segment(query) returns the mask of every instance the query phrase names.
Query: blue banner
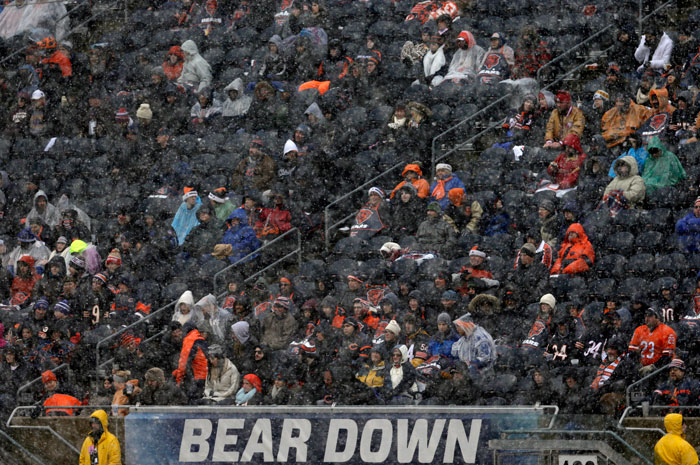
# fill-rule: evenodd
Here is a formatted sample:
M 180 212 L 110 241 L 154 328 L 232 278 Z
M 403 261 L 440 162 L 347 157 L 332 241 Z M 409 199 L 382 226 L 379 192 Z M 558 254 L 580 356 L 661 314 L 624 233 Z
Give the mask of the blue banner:
M 280 463 L 411 464 L 425 463 L 492 464 L 492 454 L 488 447 L 488 440 L 498 438 L 500 432 L 505 430 L 538 428 L 542 412 L 540 408 L 436 408 L 408 407 L 386 408 L 317 407 L 261 408 L 254 407 L 198 408 L 174 407 L 170 408 L 135 408 L 125 419 L 127 465 L 245 463 L 258 464 L 274 462 Z

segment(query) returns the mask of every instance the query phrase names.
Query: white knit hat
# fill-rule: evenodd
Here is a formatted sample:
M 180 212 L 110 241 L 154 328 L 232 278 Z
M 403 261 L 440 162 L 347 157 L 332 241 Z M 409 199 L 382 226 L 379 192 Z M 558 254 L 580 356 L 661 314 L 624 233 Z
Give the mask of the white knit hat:
M 385 328 L 385 331 L 390 332 L 397 336 L 399 335 L 401 330 L 399 325 L 395 320 L 391 320 L 387 325 Z
M 553 311 L 556 305 L 556 301 L 555 297 L 551 294 L 550 295 L 549 293 L 542 296 L 539 302 L 541 304 L 546 304 L 550 306 Z
M 136 117 L 144 119 L 151 120 L 153 115 L 149 104 L 147 103 L 142 103 L 136 113 Z
M 444 169 L 450 171 L 448 172 L 452 172 L 452 166 L 446 163 L 440 163 L 436 165 L 436 171 L 439 170 Z

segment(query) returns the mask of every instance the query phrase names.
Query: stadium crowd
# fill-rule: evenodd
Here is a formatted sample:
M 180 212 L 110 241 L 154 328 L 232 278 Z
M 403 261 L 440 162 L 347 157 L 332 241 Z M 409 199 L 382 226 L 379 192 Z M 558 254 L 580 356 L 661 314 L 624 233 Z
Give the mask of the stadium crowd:
M 90 33 L 68 34 L 62 12 L 20 28 L 16 13 L 37 5 L 14 0 L 0 14 L 1 62 L 0 213 L 0 299 L 0 405 L 6 414 L 19 402 L 46 406 L 45 414 L 74 415 L 76 405 L 112 405 L 112 415 L 127 415 L 129 405 L 557 404 L 568 413 L 615 413 L 625 405 L 626 387 L 666 366 L 670 368 L 640 384 L 641 396 L 658 406 L 699 405 L 700 212 L 698 131 L 700 127 L 700 11 L 679 2 L 651 16 L 637 35 L 637 3 L 595 2 L 357 1 L 133 1 L 127 24 L 91 23 Z M 432 166 L 432 138 L 504 95 L 511 96 L 478 123 L 503 122 L 476 156 L 455 155 Z M 404 163 L 401 177 L 372 187 L 347 230 L 324 238 L 324 207 L 397 163 Z M 575 80 L 558 80 L 575 62 L 551 60 L 608 25 L 589 47 L 606 53 Z M 304 262 L 248 280 L 285 246 L 284 234 L 296 228 L 302 237 Z M 481 126 L 469 125 L 446 142 L 457 145 L 476 133 Z M 226 268 L 224 292 L 211 286 L 214 275 Z M 99 359 L 109 361 L 96 371 L 98 343 L 113 335 Z M 40 376 L 24 397 L 17 390 Z

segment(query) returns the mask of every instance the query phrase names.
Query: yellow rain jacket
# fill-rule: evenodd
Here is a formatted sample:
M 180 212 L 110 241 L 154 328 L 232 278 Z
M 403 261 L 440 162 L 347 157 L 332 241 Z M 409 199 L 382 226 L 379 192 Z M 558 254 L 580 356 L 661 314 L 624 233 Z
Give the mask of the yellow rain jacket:
M 103 410 L 98 410 L 92 413 L 91 417 L 95 417 L 99 419 L 102 425 L 104 431 L 96 446 L 99 460 L 99 465 L 121 465 L 121 451 L 119 442 L 115 435 L 108 431 L 108 418 L 107 413 Z M 84 441 L 81 449 L 79 465 L 90 465 L 90 448 L 95 445 L 92 437 L 88 435 Z
M 698 464 L 698 457 L 694 449 L 685 439 L 682 429 L 682 424 L 683 418 L 681 414 L 671 413 L 664 418 L 664 423 L 667 434 L 656 443 L 654 450 L 654 459 L 655 465 L 694 465 Z

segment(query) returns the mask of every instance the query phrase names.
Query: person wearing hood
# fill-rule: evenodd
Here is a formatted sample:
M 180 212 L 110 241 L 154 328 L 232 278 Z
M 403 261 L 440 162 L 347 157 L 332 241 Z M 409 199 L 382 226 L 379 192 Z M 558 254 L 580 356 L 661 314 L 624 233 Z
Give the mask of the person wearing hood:
M 490 334 L 483 328 L 473 322 L 470 314 L 465 314 L 452 322 L 460 338 L 452 346 L 451 351 L 452 357 L 461 361 L 467 364 L 472 375 L 477 375 L 482 372 L 491 368 L 496 360 L 496 349 L 495 344 Z
M 673 41 L 664 31 L 659 31 L 655 21 L 649 21 L 645 26 L 644 34 L 642 35 L 638 46 L 634 53 L 635 58 L 640 65 L 637 69 L 637 73 L 641 74 L 648 67 L 659 73 L 665 72 L 670 62 L 673 46 Z M 659 37 L 659 32 L 661 32 L 661 37 Z
M 195 309 L 199 309 L 203 316 L 204 320 L 208 321 L 212 329 L 211 336 L 218 342 L 222 343 L 225 339 L 227 330 L 229 326 L 231 318 L 231 313 L 220 308 L 217 303 L 216 297 L 212 294 L 208 294 L 198 301 L 195 305 Z
M 547 123 L 544 148 L 558 149 L 562 147 L 564 138 L 570 134 L 574 134 L 580 138 L 583 134 L 585 127 L 585 118 L 582 111 L 577 107 L 572 104 L 572 99 L 571 94 L 567 91 L 559 91 L 556 95 L 556 107 L 552 112 Z
M 182 51 L 185 59 L 181 73 L 176 82 L 183 85 L 191 86 L 196 93 L 207 87 L 211 88 L 212 80 L 212 71 L 209 64 L 200 54 L 197 46 L 193 40 L 186 40 L 181 46 Z
M 628 151 L 622 154 L 611 164 L 608 176 L 612 178 L 616 177 L 615 166 L 616 162 L 626 156 L 630 156 L 634 158 L 637 164 L 638 173 L 642 173 L 644 169 L 645 164 L 648 157 L 648 153 L 645 147 L 643 146 L 641 136 L 637 133 L 633 133 L 628 136 L 627 140 L 629 141 L 631 147 Z
M 696 465 L 698 462 L 698 456 L 693 446 L 685 440 L 686 425 L 683 421 L 683 416 L 678 413 L 668 413 L 664 419 L 664 425 L 667 432 L 654 446 L 654 460 L 656 465 Z
M 208 344 L 205 336 L 210 327 L 206 321 L 200 321 L 195 325 L 191 320 L 183 326 L 183 332 L 184 336 L 177 367 L 172 373 L 178 385 L 182 387 L 187 397 L 190 404 L 195 404 L 203 397 L 209 366 L 207 358 L 208 354 Z
M 398 194 L 391 203 L 392 207 L 391 229 L 396 238 L 414 235 L 417 232 L 419 224 L 415 219 L 424 215 L 425 211 L 425 201 L 418 197 L 415 187 L 411 184 L 405 184 L 396 191 Z
M 204 319 L 200 308 L 195 306 L 192 291 L 187 290 L 180 296 L 175 305 L 175 310 L 171 320 L 179 323 L 184 326 L 186 323 L 191 322 L 196 325 L 200 321 Z
M 168 80 L 173 81 L 177 80 L 180 76 L 184 67 L 185 56 L 180 46 L 174 45 L 169 50 L 162 64 L 162 68 L 165 75 Z
M 654 136 L 647 146 L 647 150 L 650 155 L 646 162 L 642 177 L 648 193 L 652 193 L 661 188 L 674 186 L 687 177 L 686 173 L 676 155 L 665 148 L 658 136 Z
M 15 271 L 17 262 L 24 256 L 31 256 L 35 265 L 42 268 L 49 259 L 51 252 L 42 241 L 38 241 L 30 229 L 26 228 L 21 230 L 17 237 L 19 243 L 4 260 L 4 264 L 8 267 L 11 272 Z
M 455 230 L 454 226 L 447 223 L 443 218 L 443 214 L 442 210 L 437 202 L 431 202 L 427 207 L 427 219 L 420 223 L 416 235 L 422 251 L 427 252 L 429 251 L 438 253 L 445 256 L 450 256 L 455 243 Z
M 10 289 L 12 302 L 17 302 L 21 304 L 28 303 L 31 299 L 34 288 L 40 277 L 36 272 L 34 266 L 34 260 L 30 255 L 25 255 L 18 260 L 16 266 L 16 272 Z
M 667 113 L 671 115 L 675 112 L 676 108 L 670 103 L 669 98 L 668 90 L 664 88 L 659 89 L 658 88 L 650 90 L 648 95 L 650 108 L 646 108 L 645 117 L 642 121 L 646 121 L 655 115 L 662 113 Z
M 227 220 L 228 227 L 221 240 L 221 244 L 230 245 L 232 249 L 229 258 L 230 263 L 235 263 L 259 248 L 260 243 L 256 236 L 254 229 L 247 224 L 247 216 L 244 210 L 239 208 L 233 211 Z
M 564 137 L 561 143 L 565 151 L 560 153 L 554 161 L 550 163 L 547 169 L 548 174 L 553 177 L 554 183 L 558 185 L 560 189 L 568 189 L 575 188 L 578 182 L 578 178 L 586 156 L 580 144 L 579 136 L 574 133 L 570 133 Z
M 241 117 L 245 116 L 249 109 L 252 101 L 252 97 L 248 95 L 245 95 L 245 87 L 241 78 L 236 78 L 224 88 L 227 98 L 221 107 L 221 115 L 226 118 Z
M 304 115 L 306 117 L 306 121 L 310 128 L 316 132 L 322 129 L 325 129 L 326 119 L 318 103 L 314 102 L 305 110 Z
M 624 93 L 620 93 L 614 96 L 614 107 L 603 114 L 601 122 L 602 135 L 606 142 L 608 148 L 620 146 L 633 134 L 640 128 L 646 119 L 647 109 L 641 105 L 634 103 L 630 97 Z
M 109 432 L 108 427 L 108 414 L 103 410 L 97 410 L 91 414 L 90 419 L 91 431 L 85 439 L 81 448 L 79 461 L 80 465 L 104 464 L 107 465 L 121 465 L 121 449 L 119 441 L 115 435 Z
M 37 217 L 43 221 L 43 223 L 52 228 L 56 227 L 60 221 L 60 213 L 58 209 L 48 201 L 48 197 L 43 190 L 38 190 L 34 196 L 33 207 L 31 211 L 27 215 L 27 221 L 31 220 L 32 218 Z
M 180 205 L 171 225 L 176 233 L 179 247 L 183 245 L 187 236 L 199 223 L 197 216 L 197 211 L 202 207 L 202 202 L 197 191 L 190 187 L 185 187 L 181 205 Z
M 563 274 L 574 274 L 583 273 L 591 269 L 595 260 L 595 253 L 591 244 L 582 226 L 578 223 L 573 223 L 567 231 L 566 238 L 561 245 L 559 255 L 550 272 L 552 275 Z
M 430 192 L 430 187 L 428 181 L 423 178 L 423 174 L 420 165 L 417 163 L 409 163 L 404 168 L 402 172 L 402 177 L 405 179 L 399 183 L 390 194 L 390 199 L 393 199 L 396 192 L 400 190 L 402 186 L 408 183 L 412 184 L 417 192 L 417 196 L 422 199 L 427 198 Z
M 645 197 L 646 186 L 642 177 L 640 176 L 635 157 L 627 155 L 616 160 L 613 165 L 616 176 L 608 185 L 603 193 L 605 197 L 615 191 L 619 191 L 626 198 L 628 205 L 632 208 L 640 207 Z
M 485 58 L 486 54 L 483 48 L 478 45 L 473 35 L 470 31 L 462 30 L 457 37 L 456 42 L 456 49 L 450 63 L 446 74 L 443 80 L 451 80 L 455 82 L 462 80 L 474 80 Z
M 261 67 L 258 73 L 261 79 L 268 79 L 274 81 L 285 81 L 290 73 L 290 69 L 286 59 L 282 54 L 282 47 L 283 43 L 281 37 L 275 34 L 269 39 L 267 44 L 268 50 L 265 56 Z

